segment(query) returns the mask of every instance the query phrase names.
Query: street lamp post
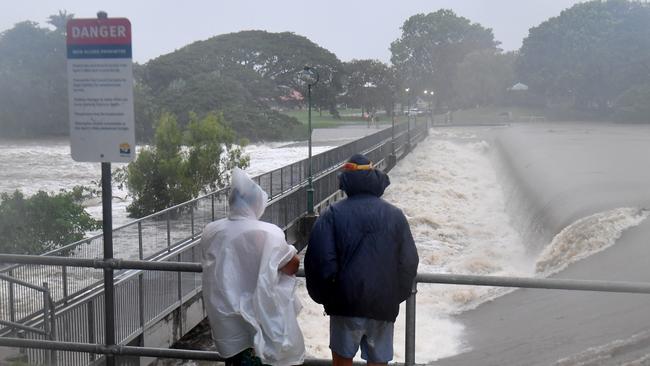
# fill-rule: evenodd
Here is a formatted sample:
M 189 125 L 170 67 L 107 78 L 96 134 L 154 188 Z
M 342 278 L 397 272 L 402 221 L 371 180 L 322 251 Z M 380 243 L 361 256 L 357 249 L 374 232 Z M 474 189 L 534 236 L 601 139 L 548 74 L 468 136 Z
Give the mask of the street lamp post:
M 301 80 L 307 84 L 308 88 L 308 176 L 307 199 L 307 207 L 309 216 L 314 214 L 314 195 L 312 161 L 312 132 L 311 111 L 312 107 L 311 92 L 312 87 L 318 83 L 319 79 L 319 74 L 313 67 L 305 66 L 299 75 Z
M 435 94 L 433 90 L 430 91 L 424 90 L 424 95 L 428 96 L 427 103 L 428 101 L 429 117 L 429 122 L 432 127 L 434 123 L 434 116 L 433 109 L 432 107 L 434 94 Z
M 391 153 L 388 158 L 388 164 L 389 170 L 393 168 L 396 164 L 397 158 L 396 160 L 395 143 L 395 113 L 396 115 L 395 109 L 396 111 L 395 101 L 393 101 L 392 104 L 392 111 L 391 115 L 392 119 L 391 126 Z
M 410 152 L 410 143 L 411 139 L 410 130 L 410 113 L 411 115 L 410 106 L 410 88 L 406 88 L 405 91 L 407 98 L 407 139 L 406 150 Z

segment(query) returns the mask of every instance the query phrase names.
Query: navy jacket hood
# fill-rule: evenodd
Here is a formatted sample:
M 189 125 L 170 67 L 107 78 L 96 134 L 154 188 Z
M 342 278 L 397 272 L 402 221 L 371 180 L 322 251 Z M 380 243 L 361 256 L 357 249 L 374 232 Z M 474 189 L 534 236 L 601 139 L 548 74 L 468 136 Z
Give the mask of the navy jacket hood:
M 390 181 L 388 175 L 379 170 L 373 169 L 374 170 L 354 171 L 342 172 L 339 176 L 340 189 L 346 192 L 347 196 L 353 196 L 359 194 L 370 194 L 378 197 L 382 196 L 386 188 L 390 185 Z

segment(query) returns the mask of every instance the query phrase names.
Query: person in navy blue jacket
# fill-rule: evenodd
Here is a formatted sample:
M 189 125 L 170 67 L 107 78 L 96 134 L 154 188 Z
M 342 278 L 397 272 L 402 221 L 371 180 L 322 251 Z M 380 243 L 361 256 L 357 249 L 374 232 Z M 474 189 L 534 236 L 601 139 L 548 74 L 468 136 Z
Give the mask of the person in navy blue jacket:
M 339 176 L 340 188 L 346 192 L 347 198 L 329 207 L 317 220 L 312 230 L 304 260 L 308 293 L 315 302 L 323 304 L 326 312 L 330 317 L 330 346 L 335 366 L 352 365 L 352 360 L 361 346 L 362 357 L 370 364 L 385 364 L 393 358 L 393 326 L 399 311 L 399 304 L 410 296 L 419 259 L 407 220 L 401 210 L 380 198 L 390 183 L 388 176 L 374 167 L 368 158 L 360 154 L 355 154 L 348 160 Z

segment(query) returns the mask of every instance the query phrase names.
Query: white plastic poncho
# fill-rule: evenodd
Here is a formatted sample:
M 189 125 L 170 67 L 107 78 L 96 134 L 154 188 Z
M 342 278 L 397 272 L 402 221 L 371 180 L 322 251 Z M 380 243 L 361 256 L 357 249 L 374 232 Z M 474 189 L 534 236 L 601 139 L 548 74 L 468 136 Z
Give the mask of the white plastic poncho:
M 257 220 L 263 215 L 268 195 L 240 169 L 236 168 L 232 174 L 231 192 L 229 198 L 230 208 L 229 217 L 208 224 L 202 234 L 201 246 L 203 254 L 203 296 L 217 350 L 221 357 L 231 357 L 248 348 L 253 348 L 263 363 L 278 366 L 303 364 L 305 350 L 303 337 L 297 321 L 301 305 L 295 294 L 296 276 L 289 276 L 279 271 L 296 253 L 296 249 L 286 243 L 283 231 L 277 226 Z

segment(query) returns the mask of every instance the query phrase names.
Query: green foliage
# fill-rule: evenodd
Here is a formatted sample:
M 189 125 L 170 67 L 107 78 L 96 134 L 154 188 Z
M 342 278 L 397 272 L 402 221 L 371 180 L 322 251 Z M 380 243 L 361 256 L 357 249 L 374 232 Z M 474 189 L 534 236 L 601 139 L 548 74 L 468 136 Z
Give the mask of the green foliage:
M 193 43 L 173 53 L 156 58 L 147 64 L 143 79 L 152 88 L 154 95 L 173 95 L 180 89 L 188 90 L 192 95 L 194 90 L 211 91 L 203 95 L 200 104 L 216 105 L 232 107 L 237 104 L 256 107 L 260 111 L 274 105 L 282 105 L 287 90 L 297 90 L 305 94 L 306 86 L 297 78 L 297 74 L 306 64 L 314 68 L 320 73 L 320 82 L 313 88 L 312 95 L 314 105 L 335 112 L 336 97 L 341 89 L 340 74 L 343 66 L 335 55 L 305 38 L 288 32 L 276 33 L 261 31 L 244 31 L 219 36 Z M 174 110 L 180 116 L 187 114 L 187 110 L 193 110 L 200 114 L 207 109 L 187 108 L 183 111 Z
M 397 89 L 397 82 L 394 70 L 387 65 L 377 60 L 353 60 L 344 64 L 345 70 L 344 85 L 345 95 L 341 100 L 352 106 L 357 107 L 361 107 L 366 111 L 374 111 L 381 107 L 391 115 L 395 101 L 395 96 Z
M 454 88 L 458 97 L 457 104 L 463 108 L 481 106 L 503 104 L 506 98 L 507 88 L 512 86 L 516 81 L 514 65 L 516 58 L 516 54 L 512 52 L 508 53 L 500 53 L 491 49 L 469 52 L 458 66 L 458 71 L 454 81 Z
M 192 112 L 189 117 L 189 122 L 186 129 L 182 130 L 173 114 L 165 113 L 159 119 L 156 127 L 153 146 L 141 149 L 136 160 L 126 167 L 126 173 L 123 178 L 134 200 L 127 208 L 130 215 L 136 217 L 142 217 L 197 197 L 201 193 L 223 187 L 227 182 L 229 171 L 236 166 L 244 168 L 249 165 L 249 158 L 243 155 L 241 146 L 234 145 L 235 141 L 234 132 L 224 124 L 222 116 L 212 112 L 201 119 Z
M 403 87 L 410 89 L 410 93 L 420 94 L 424 90 L 435 90 L 437 104 L 452 104 L 455 97 L 454 93 L 453 82 L 458 66 L 470 52 L 488 49 L 495 50 L 498 44 L 495 40 L 491 29 L 486 28 L 463 17 L 458 16 L 451 10 L 442 9 L 436 12 L 427 14 L 419 14 L 412 16 L 403 23 L 401 37 L 392 43 L 390 48 L 392 53 L 391 61 L 396 68 Z
M 85 197 L 87 190 L 82 187 L 76 187 L 72 190 L 53 195 L 41 191 L 27 199 L 19 190 L 10 195 L 6 193 L 0 194 L 0 252 L 18 254 L 39 254 L 82 239 L 87 231 L 100 229 L 100 224 L 89 215 L 80 204 Z
M 615 98 L 635 85 L 647 83 L 650 79 L 650 4 L 623 0 L 611 0 L 609 1 L 594 1 L 578 4 L 554 17 L 531 29 L 528 37 L 524 40 L 517 65 L 517 72 L 520 79 L 534 91 L 552 100 L 570 100 L 577 108 L 607 110 Z
M 0 94 L 0 135 L 6 137 L 44 135 L 63 135 L 68 133 L 67 90 L 67 78 L 65 62 L 65 35 L 59 29 L 52 31 L 46 28 L 40 28 L 36 23 L 27 21 L 16 24 L 12 29 L 0 33 Z M 51 22 L 57 22 L 53 17 Z

